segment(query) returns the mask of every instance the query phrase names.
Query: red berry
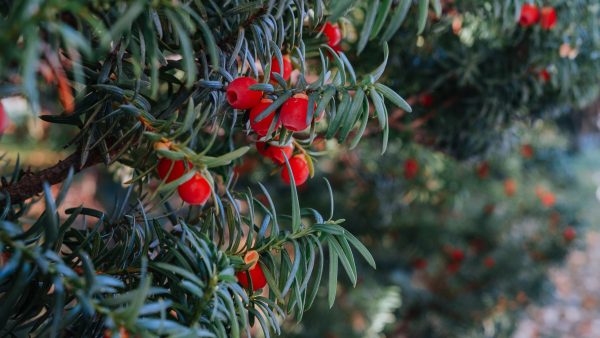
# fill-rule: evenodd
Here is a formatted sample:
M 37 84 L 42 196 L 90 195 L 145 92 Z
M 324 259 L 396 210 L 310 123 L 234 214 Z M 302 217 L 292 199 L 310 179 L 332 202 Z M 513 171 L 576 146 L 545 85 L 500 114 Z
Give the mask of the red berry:
M 283 67 L 283 74 L 282 76 L 285 81 L 288 81 L 290 78 L 292 70 L 292 63 L 290 58 L 287 54 L 282 57 Z M 279 73 L 281 76 L 281 69 L 278 61 L 276 57 L 273 57 L 271 61 L 271 73 L 270 78 L 272 81 L 276 81 L 274 75 L 273 77 L 273 73 Z
M 460 249 L 452 249 L 450 253 L 450 256 L 453 261 L 457 262 L 461 262 L 464 258 L 465 257 L 464 252 Z
M 490 257 L 486 257 L 484 260 L 484 265 L 488 268 L 492 268 L 494 267 L 496 262 L 495 262 L 494 258 Z
M 540 197 L 541 202 L 544 206 L 549 208 L 553 206 L 556 202 L 556 198 L 554 194 L 551 192 L 544 192 Z
M 2 135 L 4 131 L 8 126 L 9 120 L 2 103 L 0 101 L 0 135 Z
M 252 264 L 248 270 L 249 275 L 252 282 L 252 287 L 253 291 L 255 291 L 263 288 L 267 285 L 267 281 L 263 271 L 259 263 L 258 265 L 259 256 L 258 252 L 253 250 L 246 253 L 244 260 L 246 264 Z M 248 289 L 250 285 L 246 271 L 241 271 L 236 274 L 238 281 L 243 288 Z
M 430 94 L 423 94 L 419 96 L 419 102 L 423 107 L 428 108 L 432 106 L 434 101 L 434 99 L 432 95 Z
M 263 91 L 251 90 L 248 88 L 258 82 L 254 79 L 249 77 L 238 77 L 229 84 L 226 91 L 227 102 L 235 109 L 249 109 L 257 105 L 260 101 L 263 95 Z
M 333 24 L 329 22 L 326 22 L 323 28 L 323 34 L 327 37 L 328 41 L 328 45 L 333 48 L 334 47 L 340 44 L 340 43 L 342 39 L 342 34 L 338 24 Z
M 573 241 L 576 237 L 576 231 L 573 227 L 569 226 L 563 232 L 563 238 L 568 242 L 569 242 Z
M 521 146 L 521 154 L 524 158 L 529 159 L 534 156 L 534 151 L 533 147 L 529 144 L 525 144 Z
M 504 181 L 504 190 L 506 195 L 510 197 L 511 196 L 512 196 L 516 193 L 517 187 L 516 181 L 512 179 L 509 178 Z
M 211 187 L 209 182 L 200 174 L 196 173 L 192 178 L 178 187 L 178 191 L 179 195 L 183 201 L 191 205 L 201 205 L 205 204 L 211 195 Z
M 281 108 L 280 113 L 280 120 L 284 127 L 289 130 L 294 131 L 300 131 L 304 130 L 308 127 L 310 122 L 307 121 L 308 105 L 308 97 L 304 94 L 297 94 L 285 101 Z
M 548 30 L 549 30 L 555 27 L 557 22 L 557 16 L 556 11 L 554 8 L 550 7 L 543 7 L 541 10 L 541 17 L 540 24 L 543 29 Z
M 270 159 L 277 165 L 283 165 L 285 162 L 285 158 L 283 152 L 288 159 L 291 159 L 294 148 L 292 144 L 281 146 L 276 145 L 264 142 L 257 142 L 256 147 L 259 153 L 264 156 Z
M 404 175 L 405 179 L 410 180 L 414 179 L 417 175 L 419 170 L 419 164 L 415 159 L 411 158 L 410 158 L 405 161 L 404 166 Z
M 551 80 L 551 74 L 547 71 L 549 70 L 544 69 L 538 73 L 539 79 L 543 82 L 547 82 Z
M 293 175 L 296 186 L 303 185 L 301 184 L 305 183 L 309 176 L 309 167 L 304 155 L 297 155 L 289 159 L 289 164 Z M 283 181 L 287 184 L 291 184 L 287 166 L 283 166 L 281 173 L 281 177 Z
M 266 278 L 263 271 L 261 267 L 257 264 L 254 268 L 249 270 L 250 277 L 252 281 L 253 291 L 261 289 L 265 287 L 267 283 Z M 244 288 L 249 289 L 249 282 L 247 276 L 246 271 L 242 271 L 235 274 L 239 282 Z
M 489 175 L 490 168 L 488 162 L 486 161 L 484 161 L 478 165 L 476 170 L 477 174 L 480 179 L 484 179 L 488 177 Z
M 184 175 L 187 169 L 191 168 L 191 164 L 189 162 L 182 160 L 173 160 L 166 158 L 161 158 L 158 163 L 157 168 L 158 175 L 161 180 L 166 178 L 165 177 L 169 174 L 168 178 L 166 180 L 166 184 L 177 179 Z
M 522 5 L 519 21 L 519 24 L 524 27 L 528 27 L 533 25 L 539 21 L 540 17 L 540 12 L 536 5 L 526 3 Z
M 261 113 L 268 107 L 270 106 L 273 101 L 269 99 L 262 99 L 259 103 L 250 110 L 250 116 L 249 116 L 251 128 L 260 136 L 266 136 L 270 126 L 275 116 L 275 110 L 259 122 L 255 121 L 256 117 Z M 277 129 L 281 125 L 281 121 L 277 121 L 274 129 Z
M 427 260 L 426 260 L 422 258 L 418 258 L 414 260 L 412 264 L 415 270 L 421 270 L 427 268 L 428 263 Z

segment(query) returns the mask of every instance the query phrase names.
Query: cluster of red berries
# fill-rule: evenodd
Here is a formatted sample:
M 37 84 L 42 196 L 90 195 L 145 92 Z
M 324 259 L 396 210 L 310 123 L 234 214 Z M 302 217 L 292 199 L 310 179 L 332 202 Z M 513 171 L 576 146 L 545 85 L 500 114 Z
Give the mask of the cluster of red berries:
M 539 22 L 542 29 L 549 30 L 555 27 L 557 22 L 557 17 L 556 10 L 552 7 L 544 7 L 540 9 L 535 5 L 526 3 L 522 6 L 519 20 L 519 24 L 524 27 L 529 27 L 534 25 Z
M 276 115 L 275 111 L 259 121 L 255 119 L 274 102 L 270 99 L 262 97 L 262 91 L 251 90 L 249 87 L 257 83 L 254 79 L 247 77 L 238 77 L 229 84 L 226 94 L 229 104 L 235 109 L 250 109 L 249 117 L 252 130 L 261 137 L 266 137 Z M 285 163 L 285 157 L 289 158 L 289 162 L 296 185 L 305 183 L 309 175 L 308 163 L 304 155 L 298 155 L 291 157 L 294 149 L 292 144 L 281 146 L 265 142 L 256 142 L 258 152 L 269 158 L 276 164 L 282 166 L 281 177 L 285 183 L 290 184 L 290 178 Z M 292 131 L 301 131 L 307 129 L 310 123 L 307 118 L 308 110 L 308 97 L 304 94 L 297 94 L 284 102 L 279 111 L 279 118 L 275 123 L 274 130 L 282 126 Z M 284 61 L 284 68 L 283 79 L 289 79 L 291 68 L 291 61 L 288 65 L 289 57 L 285 56 Z M 278 65 L 271 70 L 279 71 L 279 64 L 275 60 L 273 65 Z
M 231 107 L 238 109 L 250 109 L 249 116 L 250 126 L 255 133 L 261 137 L 266 137 L 272 124 L 275 123 L 273 130 L 282 126 L 291 131 L 296 132 L 302 131 L 308 128 L 310 124 L 308 117 L 308 96 L 303 93 L 298 93 L 286 100 L 280 108 L 279 113 L 279 119 L 274 122 L 276 111 L 272 112 L 258 121 L 257 117 L 262 113 L 274 102 L 268 98 L 263 98 L 263 92 L 259 90 L 253 90 L 249 87 L 258 83 L 255 79 L 248 77 L 238 77 L 229 84 L 226 91 L 227 100 Z M 284 74 L 283 78 L 289 78 L 291 70 L 291 63 L 288 69 L 284 60 Z M 322 113 L 315 116 L 315 120 L 318 122 L 322 116 Z M 279 65 L 275 60 L 274 65 Z M 278 66 L 273 68 L 278 71 Z M 316 102 L 313 107 L 316 108 Z
M 235 109 L 249 110 L 249 118 L 250 128 L 262 139 L 267 138 L 270 130 L 274 131 L 282 126 L 289 131 L 298 132 L 306 130 L 310 125 L 312 118 L 316 122 L 321 121 L 325 111 L 316 112 L 317 104 L 313 102 L 314 117 L 308 117 L 309 107 L 309 99 L 306 93 L 298 93 L 287 99 L 281 106 L 278 113 L 274 110 L 266 116 L 258 117 L 273 104 L 273 100 L 264 96 L 264 92 L 249 88 L 258 83 L 254 78 L 242 76 L 237 78 L 230 82 L 226 89 L 226 97 L 229 105 Z M 305 153 L 292 156 L 294 149 L 293 145 L 279 145 L 274 142 L 257 142 L 256 146 L 259 153 L 269 158 L 277 165 L 282 166 L 281 177 L 285 183 L 290 184 L 290 176 L 284 161 L 288 158 L 296 186 L 306 182 L 310 173 L 308 161 Z M 289 81 L 293 68 L 292 61 L 289 55 L 283 55 L 281 65 L 277 57 L 272 58 L 271 63 L 270 82 L 277 83 L 276 73 L 280 74 L 284 81 Z M 342 35 L 339 25 L 326 22 L 322 28 L 322 32 L 327 39 L 328 46 L 339 52 Z
M 236 273 L 236 276 L 240 285 L 246 289 L 250 289 L 250 281 L 252 282 L 252 290 L 255 291 L 263 288 L 267 285 L 267 281 L 263 271 L 259 263 L 258 262 L 260 257 L 258 251 L 252 250 L 246 253 L 244 257 L 244 263 L 251 265 L 247 271 L 240 271 Z M 250 280 L 248 278 L 249 274 Z
M 191 205 L 202 205 L 206 203 L 210 197 L 212 192 L 211 183 L 199 173 L 195 173 L 190 179 L 178 186 L 178 194 L 183 201 Z M 161 158 L 158 163 L 157 167 L 157 171 L 159 178 L 167 183 L 177 180 L 188 172 L 192 167 L 191 163 L 186 160 L 173 160 L 166 158 Z
M 262 155 L 272 160 L 273 163 L 281 167 L 281 177 L 284 182 L 289 185 L 291 181 L 287 167 L 285 164 L 285 159 L 288 158 L 288 162 L 290 166 L 296 187 L 297 186 L 304 184 L 308 179 L 310 172 L 308 163 L 305 154 L 300 154 L 293 156 L 294 147 L 291 143 L 286 145 L 279 145 L 275 143 L 267 142 L 257 142 L 256 145 L 257 151 Z

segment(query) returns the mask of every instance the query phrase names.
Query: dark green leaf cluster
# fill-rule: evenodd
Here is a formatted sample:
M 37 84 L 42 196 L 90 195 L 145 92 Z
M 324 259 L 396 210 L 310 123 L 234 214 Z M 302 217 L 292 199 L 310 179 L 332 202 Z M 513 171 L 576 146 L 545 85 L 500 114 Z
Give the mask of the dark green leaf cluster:
M 271 331 L 280 332 L 278 317 L 293 313 L 298 320 L 314 301 L 324 273 L 325 253 L 329 251 L 329 300 L 331 305 L 335 297 L 339 262 L 355 285 L 357 278 L 353 249 L 358 250 L 371 265 L 375 264 L 367 249 L 353 236 L 340 226 L 341 221 L 326 220 L 314 209 L 300 208 L 296 198 L 294 212 L 290 217 L 278 217 L 271 198 L 266 206 L 250 194 L 242 194 L 237 201 L 221 201 L 222 213 L 206 212 L 206 217 L 177 217 L 174 223 L 162 217 L 147 215 L 138 203 L 125 199 L 115 205 L 115 211 L 110 214 L 82 207 L 66 210 L 68 218 L 60 223 L 57 211 L 66 192 L 68 181 L 57 198 L 53 198 L 48 188 L 44 194 L 46 211 L 30 226 L 10 221 L 10 212 L 6 207 L 0 220 L 0 247 L 3 262 L 0 271 L 0 302 L 4 305 L 0 313 L 3 335 L 33 334 L 54 336 L 59 332 L 89 336 L 99 336 L 106 330 L 117 330 L 122 327 L 134 334 L 214 337 L 236 337 L 249 330 L 253 322 L 258 322 L 267 337 Z M 238 253 L 256 249 L 261 255 L 261 263 L 269 284 L 268 297 L 257 293 L 248 294 L 237 282 L 234 272 L 245 265 Z M 244 214 L 238 209 L 241 200 L 247 201 L 248 211 Z M 261 224 L 254 224 L 254 219 L 261 219 Z

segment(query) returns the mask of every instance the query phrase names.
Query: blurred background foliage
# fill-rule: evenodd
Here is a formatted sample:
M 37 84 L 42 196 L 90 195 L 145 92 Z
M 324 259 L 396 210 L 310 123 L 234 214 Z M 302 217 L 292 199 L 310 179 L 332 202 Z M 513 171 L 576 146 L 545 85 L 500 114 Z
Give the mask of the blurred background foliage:
M 379 267 L 374 273 L 365 273 L 357 289 L 343 288 L 341 300 L 330 313 L 322 306 L 310 311 L 304 324 L 291 325 L 292 337 L 512 337 L 528 304 L 550 302 L 556 291 L 548 276 L 549 269 L 562 263 L 570 250 L 584 245 L 583 226 L 594 225 L 598 217 L 597 198 L 598 97 L 599 5 L 594 1 L 533 1 L 536 5 L 555 7 L 559 23 L 549 31 L 537 25 L 526 29 L 516 23 L 519 13 L 505 1 L 444 1 L 442 17 L 431 20 L 422 36 L 402 28 L 390 43 L 390 66 L 385 76 L 394 89 L 406 92 L 415 113 L 407 114 L 400 110 L 390 111 L 391 141 L 386 156 L 377 158 L 378 140 L 365 141 L 364 147 L 348 154 L 342 145 L 323 141 L 323 150 L 337 155 L 334 160 L 324 159 L 318 163 L 325 175 L 329 172 L 338 200 L 345 200 L 336 210 L 352 221 L 345 224 L 372 249 Z M 327 203 L 309 187 L 305 191 L 316 204 Z M 358 58 L 367 64 L 373 59 L 368 48 Z

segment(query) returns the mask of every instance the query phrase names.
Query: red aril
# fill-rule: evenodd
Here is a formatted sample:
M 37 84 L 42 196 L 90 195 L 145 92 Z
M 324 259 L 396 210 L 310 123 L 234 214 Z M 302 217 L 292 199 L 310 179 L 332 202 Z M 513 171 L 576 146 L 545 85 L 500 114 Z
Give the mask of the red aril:
M 244 258 L 244 262 L 247 264 L 251 264 L 250 268 L 246 271 L 240 271 L 236 273 L 237 280 L 243 288 L 248 289 L 250 288 L 250 282 L 252 282 L 252 290 L 256 291 L 263 288 L 267 285 L 267 281 L 263 271 L 261 267 L 258 263 L 259 255 L 257 251 L 252 250 L 252 251 L 247 252 Z M 248 277 L 248 273 L 250 276 L 250 281 L 249 281 Z
M 452 249 L 450 253 L 450 257 L 453 261 L 460 262 L 465 258 L 464 252 L 460 249 Z
M 517 188 L 517 184 L 515 180 L 510 178 L 509 178 L 504 181 L 504 191 L 507 196 L 513 196 L 516 192 Z
M 262 91 L 248 89 L 251 85 L 258 84 L 256 80 L 250 77 L 239 77 L 231 81 L 226 90 L 226 97 L 229 104 L 236 109 L 249 109 L 257 105 L 260 101 L 263 95 Z
M 191 205 L 202 205 L 207 202 L 211 195 L 211 186 L 207 179 L 197 172 L 191 179 L 182 184 L 178 187 L 178 191 L 179 195 L 183 201 Z
M 529 27 L 535 24 L 539 21 L 540 17 L 540 12 L 536 5 L 526 3 L 522 5 L 519 21 L 519 24 L 524 27 Z
M 291 169 L 296 186 L 304 184 L 307 180 L 309 176 L 309 167 L 304 155 L 297 155 L 289 159 L 289 164 Z M 281 177 L 284 182 L 289 185 L 291 182 L 287 166 L 282 166 Z
M 563 238 L 568 242 L 569 242 L 573 241 L 576 237 L 576 231 L 573 227 L 569 226 L 563 232 Z
M 290 78 L 292 70 L 292 63 L 290 58 L 289 55 L 285 55 L 282 57 L 283 67 L 283 74 L 282 76 L 285 81 L 288 81 Z M 270 78 L 272 81 L 276 81 L 274 75 L 273 77 L 273 73 L 279 73 L 281 76 L 281 69 L 278 61 L 276 57 L 273 57 L 271 61 L 271 73 Z
M 419 170 L 419 164 L 414 158 L 410 158 L 405 161 L 404 166 L 404 175 L 405 179 L 410 180 L 414 179 L 418 174 Z
M 285 162 L 285 157 L 291 159 L 294 148 L 292 144 L 285 145 L 281 146 L 265 142 L 257 142 L 256 145 L 257 151 L 262 155 L 270 159 L 277 165 L 283 165 Z
M 274 111 L 260 121 L 256 121 L 256 118 L 266 109 L 270 106 L 273 101 L 269 99 L 262 99 L 259 103 L 250 110 L 249 119 L 251 128 L 255 131 L 257 135 L 262 136 L 266 136 L 274 118 L 276 113 Z M 281 125 L 281 121 L 277 121 L 274 129 L 277 129 Z
M 308 107 L 308 97 L 304 94 L 297 94 L 285 101 L 280 110 L 280 121 L 285 128 L 292 131 L 301 131 L 306 129 L 309 125 L 311 121 L 307 121 Z M 316 102 L 315 107 L 316 109 Z
M 8 126 L 9 121 L 8 118 L 7 114 L 2 103 L 0 101 L 0 135 L 2 135 L 4 131 Z
M 333 48 L 334 47 L 340 44 L 340 43 L 342 39 L 342 34 L 338 24 L 333 24 L 329 22 L 326 22 L 323 27 L 323 33 L 326 37 L 328 41 L 328 45 Z
M 429 94 L 423 94 L 419 96 L 419 104 L 426 108 L 428 108 L 432 106 L 434 102 L 434 100 L 433 95 Z
M 161 158 L 158 163 L 157 168 L 158 175 L 161 180 L 166 178 L 166 183 L 173 181 L 181 177 L 191 167 L 190 163 L 184 160 L 173 160 L 166 158 Z
M 543 7 L 541 10 L 541 15 L 540 24 L 542 28 L 546 30 L 550 30 L 556 26 L 557 21 L 557 17 L 556 10 L 552 7 Z

